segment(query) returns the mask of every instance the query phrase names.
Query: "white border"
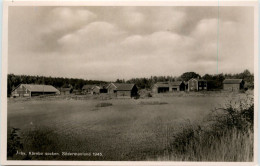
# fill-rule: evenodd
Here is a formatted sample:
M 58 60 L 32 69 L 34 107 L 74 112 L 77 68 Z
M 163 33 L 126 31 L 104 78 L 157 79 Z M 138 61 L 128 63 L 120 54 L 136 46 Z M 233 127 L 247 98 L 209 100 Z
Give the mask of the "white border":
M 258 5 L 257 0 L 238 1 L 234 0 L 228 1 L 221 0 L 217 1 L 211 0 L 205 1 L 201 1 L 195 0 L 191 1 L 185 0 L 181 2 L 172 0 L 170 1 L 152 1 L 148 0 L 138 1 L 111 1 L 107 0 L 99 1 L 75 1 L 75 2 L 66 0 L 60 1 L 33 1 L 9 0 L 3 2 L 3 24 L 2 55 L 2 72 L 1 109 L 1 164 L 6 165 L 152 165 L 150 166 L 157 165 L 213 165 L 211 166 L 220 165 L 234 165 L 238 166 L 251 165 L 257 165 L 257 160 L 258 152 L 257 148 L 258 142 L 257 138 L 258 132 L 258 128 L 257 124 L 258 120 L 258 75 L 258 10 Z M 11 6 L 219 6 L 250 6 L 254 7 L 254 24 L 255 22 L 254 31 L 254 79 L 255 77 L 254 84 L 255 85 L 254 92 L 254 101 L 255 105 L 254 116 L 254 162 L 186 162 L 164 161 L 96 161 L 31 161 L 7 160 L 6 154 L 7 144 L 6 140 L 7 136 L 7 76 L 8 34 L 8 7 Z

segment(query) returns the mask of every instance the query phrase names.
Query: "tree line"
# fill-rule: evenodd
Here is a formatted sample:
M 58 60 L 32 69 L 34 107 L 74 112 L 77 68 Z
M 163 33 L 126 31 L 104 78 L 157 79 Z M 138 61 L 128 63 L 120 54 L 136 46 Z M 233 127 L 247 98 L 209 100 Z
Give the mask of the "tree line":
M 134 78 L 127 80 L 122 79 L 118 79 L 114 82 L 121 83 L 132 83 L 136 84 L 138 88 L 143 89 L 150 89 L 154 84 L 158 82 L 187 81 L 192 78 L 197 78 L 206 80 L 208 83 L 208 89 L 222 89 L 223 85 L 222 83 L 224 79 L 228 78 L 239 79 L 244 79 L 248 88 L 254 88 L 254 75 L 248 70 L 244 70 L 243 72 L 236 74 L 222 74 L 224 73 L 212 75 L 210 74 L 206 74 L 202 76 L 197 73 L 193 72 L 184 72 L 181 76 L 177 77 L 169 76 L 152 76 L 149 78 Z M 76 90 L 81 90 L 84 85 L 89 84 L 105 84 L 109 82 L 97 80 L 89 80 L 73 78 L 53 77 L 38 76 L 20 75 L 9 74 L 7 79 L 8 83 L 7 91 L 10 96 L 12 90 L 20 84 L 42 84 L 51 85 L 57 88 L 62 88 L 71 87 Z
M 212 75 L 210 74 L 206 74 L 202 76 L 199 74 L 195 72 L 186 72 L 182 74 L 182 75 L 178 77 L 168 76 L 152 76 L 149 78 L 133 78 L 127 81 L 118 79 L 117 78 L 116 82 L 121 83 L 135 83 L 139 88 L 144 89 L 150 89 L 155 83 L 160 82 L 184 81 L 186 82 L 192 78 L 197 78 L 202 79 L 207 81 L 208 89 L 214 90 L 218 90 L 223 88 L 223 83 L 224 79 L 243 79 L 246 83 L 245 87 L 252 89 L 254 88 L 254 75 L 252 72 L 251 74 L 249 70 L 244 70 L 243 72 L 235 74 L 222 74 L 224 73 Z

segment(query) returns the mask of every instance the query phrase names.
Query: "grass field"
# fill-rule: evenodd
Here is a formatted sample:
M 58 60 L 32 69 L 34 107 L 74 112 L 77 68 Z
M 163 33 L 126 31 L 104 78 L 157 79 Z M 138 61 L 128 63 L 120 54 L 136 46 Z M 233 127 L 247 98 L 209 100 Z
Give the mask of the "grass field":
M 90 100 L 68 100 L 64 99 L 48 100 L 34 100 L 20 101 L 8 100 L 8 126 L 21 129 L 20 132 L 24 146 L 24 151 L 64 152 L 85 152 L 83 153 L 93 152 L 102 153 L 102 156 L 81 157 L 61 156 L 50 157 L 47 159 L 90 160 L 142 160 L 159 158 L 164 155 L 172 135 L 178 131 L 178 127 L 184 122 L 188 121 L 196 123 L 210 113 L 213 108 L 218 107 L 231 98 L 226 96 L 204 96 L 187 96 L 183 97 L 173 96 L 162 96 L 144 99 L 120 99 L 100 100 L 96 99 Z M 40 132 L 38 138 L 31 134 L 36 131 Z M 37 156 L 30 159 L 46 159 L 42 156 Z M 12 159 L 16 159 L 15 155 Z

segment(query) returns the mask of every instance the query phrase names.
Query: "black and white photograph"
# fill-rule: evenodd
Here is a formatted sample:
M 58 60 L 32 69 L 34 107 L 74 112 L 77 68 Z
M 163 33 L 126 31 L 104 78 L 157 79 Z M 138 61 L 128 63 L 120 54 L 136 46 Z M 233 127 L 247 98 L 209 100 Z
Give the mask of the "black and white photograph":
M 251 164 L 256 162 L 256 109 L 254 104 L 257 99 L 257 47 L 256 43 L 257 33 L 256 13 L 258 13 L 257 3 L 252 2 L 244 4 L 240 2 L 225 4 L 225 2 L 199 3 L 180 3 L 156 5 L 132 3 L 124 4 L 98 3 L 69 5 L 65 3 L 42 5 L 15 3 L 10 2 L 5 6 L 6 22 L 6 44 L 3 63 L 3 75 L 5 82 L 3 86 L 2 109 L 6 116 L 1 116 L 7 128 L 2 131 L 5 138 L 3 151 L 6 163 L 14 161 L 93 161 L 134 162 L 139 161 L 162 162 L 242 162 Z

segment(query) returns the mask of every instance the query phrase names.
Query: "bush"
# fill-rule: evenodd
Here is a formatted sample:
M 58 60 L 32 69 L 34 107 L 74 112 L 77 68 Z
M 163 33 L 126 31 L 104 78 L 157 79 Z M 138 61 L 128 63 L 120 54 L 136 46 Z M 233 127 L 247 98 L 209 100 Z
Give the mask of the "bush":
M 186 123 L 180 130 L 180 132 L 176 133 L 173 137 L 169 144 L 167 151 L 169 151 L 169 156 L 170 160 L 209 161 L 253 161 L 254 136 L 253 132 L 254 120 L 254 104 L 251 102 L 241 102 L 238 104 L 230 102 L 225 107 L 214 110 L 212 114 L 211 114 L 198 124 L 193 124 L 190 122 Z
M 18 128 L 12 128 L 8 130 L 9 132 L 8 131 L 7 146 L 7 155 L 8 157 L 12 157 L 18 152 L 16 151 L 21 151 L 23 148 L 23 144 L 21 143 L 21 139 L 18 135 L 18 131 L 21 129 Z

